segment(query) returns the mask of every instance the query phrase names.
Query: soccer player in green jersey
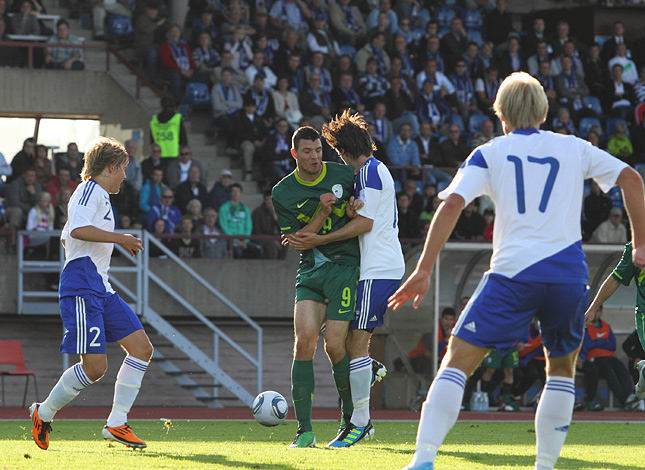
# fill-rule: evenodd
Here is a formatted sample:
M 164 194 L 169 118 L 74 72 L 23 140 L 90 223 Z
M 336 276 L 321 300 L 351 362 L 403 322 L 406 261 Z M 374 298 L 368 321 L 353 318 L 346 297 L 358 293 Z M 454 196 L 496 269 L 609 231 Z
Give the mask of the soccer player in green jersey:
M 292 395 L 298 426 L 296 437 L 290 447 L 313 447 L 316 443 L 311 422 L 311 412 L 314 388 L 313 360 L 320 328 L 326 321 L 325 338 L 325 350 L 332 364 L 333 377 L 340 397 L 343 416 L 348 418 L 353 413 L 349 377 L 350 366 L 345 346 L 349 323 L 354 319 L 359 270 L 359 249 L 357 239 L 353 238 L 302 251 L 297 275 L 294 315 L 295 344 L 292 371 Z M 348 214 L 354 216 L 353 204 L 354 172 L 350 166 L 322 161 L 322 143 L 319 133 L 311 127 L 301 127 L 293 134 L 291 154 L 296 161 L 296 170 L 281 180 L 272 190 L 272 197 L 282 232 L 287 240 L 296 232 L 311 231 L 324 234 L 338 230 L 348 222 Z
M 585 327 L 596 321 L 596 317 L 598 309 L 607 300 L 613 295 L 621 284 L 628 286 L 632 279 L 636 279 L 637 293 L 635 312 L 635 321 L 637 333 L 641 344 L 645 349 L 645 271 L 635 266 L 632 260 L 632 242 L 628 242 L 625 246 L 621 260 L 615 268 L 605 280 L 585 314 Z M 639 373 L 639 380 L 635 388 L 635 392 L 638 399 L 645 399 L 645 361 L 641 360 L 636 366 Z

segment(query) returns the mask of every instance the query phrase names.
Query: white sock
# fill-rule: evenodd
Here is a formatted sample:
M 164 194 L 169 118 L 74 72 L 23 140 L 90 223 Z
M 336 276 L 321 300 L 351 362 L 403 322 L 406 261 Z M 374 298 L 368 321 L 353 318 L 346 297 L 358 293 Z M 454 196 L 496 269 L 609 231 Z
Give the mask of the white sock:
M 150 363 L 127 355 L 117 375 L 112 411 L 109 416 L 107 422 L 107 427 L 116 427 L 127 423 L 127 416 L 138 394 L 142 381 L 144 375 Z
M 457 420 L 460 409 L 467 377 L 465 373 L 455 368 L 444 368 L 438 373 L 431 386 L 426 400 L 423 405 L 418 429 L 415 454 L 409 466 L 417 466 L 423 463 L 430 462 L 434 463 L 438 450 L 446 436 Z
M 535 422 L 537 453 L 535 470 L 550 470 L 554 468 L 567 435 L 572 416 L 575 399 L 575 387 L 573 378 L 554 376 L 547 379 L 536 411 Z
M 351 423 L 359 427 L 363 427 L 368 424 L 370 417 L 369 407 L 370 399 L 370 390 L 372 371 L 372 359 L 369 356 L 350 360 L 350 382 L 351 392 L 354 410 L 351 419 Z
M 85 388 L 94 383 L 87 377 L 80 362 L 65 371 L 44 402 L 39 406 L 38 413 L 40 419 L 46 422 L 51 422 L 56 412 L 61 409 L 70 402 Z

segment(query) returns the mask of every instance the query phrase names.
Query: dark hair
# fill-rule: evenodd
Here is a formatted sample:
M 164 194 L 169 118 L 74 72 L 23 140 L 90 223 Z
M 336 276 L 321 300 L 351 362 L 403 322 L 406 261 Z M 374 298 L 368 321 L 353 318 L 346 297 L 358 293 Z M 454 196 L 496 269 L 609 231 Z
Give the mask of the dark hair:
M 297 150 L 301 140 L 308 140 L 313 142 L 321 138 L 320 134 L 313 128 L 309 126 L 305 126 L 297 129 L 292 137 L 292 145 L 293 149 Z
M 167 96 L 165 96 L 161 98 L 161 102 L 160 102 L 162 110 L 174 110 L 175 108 L 175 102 L 174 98 Z
M 357 113 L 352 114 L 351 109 L 346 109 L 341 116 L 337 116 L 327 124 L 323 125 L 322 130 L 322 134 L 330 146 L 336 150 L 340 156 L 345 156 L 353 160 L 363 156 L 370 156 L 376 148 L 367 129 L 367 124 L 361 115 Z
M 441 315 L 442 318 L 446 316 L 456 316 L 456 312 L 454 308 L 450 307 L 447 307 L 442 310 Z
M 238 183 L 233 183 L 230 185 L 231 191 L 234 188 L 238 188 L 242 193 L 243 191 L 243 190 L 242 186 Z
M 56 28 L 61 27 L 59 26 L 64 25 L 68 27 L 69 29 L 69 25 L 68 21 L 64 19 L 59 19 L 56 24 Z

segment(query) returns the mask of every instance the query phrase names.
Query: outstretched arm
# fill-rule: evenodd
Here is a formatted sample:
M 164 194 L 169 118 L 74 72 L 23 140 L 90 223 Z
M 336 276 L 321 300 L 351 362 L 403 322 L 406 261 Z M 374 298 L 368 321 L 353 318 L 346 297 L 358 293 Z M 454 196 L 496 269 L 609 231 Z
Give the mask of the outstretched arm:
M 435 262 L 453 230 L 459 218 L 465 203 L 463 197 L 457 194 L 451 194 L 439 207 L 431 223 L 426 239 L 423 251 L 414 271 L 399 289 L 389 298 L 388 307 L 397 310 L 410 299 L 414 297 L 413 307 L 417 309 L 429 287 L 430 278 Z
M 617 280 L 610 274 L 604 282 L 595 297 L 593 301 L 585 313 L 585 326 L 588 326 L 596 320 L 597 309 L 607 300 L 613 295 L 620 285 L 619 281 Z

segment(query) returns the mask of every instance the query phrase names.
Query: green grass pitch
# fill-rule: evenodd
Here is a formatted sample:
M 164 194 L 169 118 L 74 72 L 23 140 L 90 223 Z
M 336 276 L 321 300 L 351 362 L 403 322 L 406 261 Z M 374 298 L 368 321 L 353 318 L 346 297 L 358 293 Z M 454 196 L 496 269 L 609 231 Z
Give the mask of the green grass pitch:
M 254 422 L 176 421 L 171 424 L 157 421 L 134 421 L 130 423 L 139 437 L 148 442 L 148 448 L 143 451 L 128 449 L 119 444 L 105 442 L 101 436 L 102 421 L 54 421 L 49 450 L 43 451 L 36 447 L 31 438 L 29 421 L 0 421 L 0 470 L 29 468 L 78 470 L 101 469 L 185 469 L 360 470 L 399 469 L 408 463 L 413 453 L 417 423 L 377 422 L 375 439 L 360 443 L 350 449 L 326 449 L 325 444 L 334 436 L 337 424 L 329 422 L 313 423 L 319 446 L 314 449 L 286 449 L 295 434 L 295 423 L 291 422 L 272 428 L 265 428 Z M 449 435 L 436 462 L 436 469 L 465 470 L 489 469 L 532 470 L 534 461 L 534 432 L 532 423 L 459 422 Z M 598 469 L 627 470 L 645 469 L 645 424 L 574 423 L 571 428 L 556 469 Z

